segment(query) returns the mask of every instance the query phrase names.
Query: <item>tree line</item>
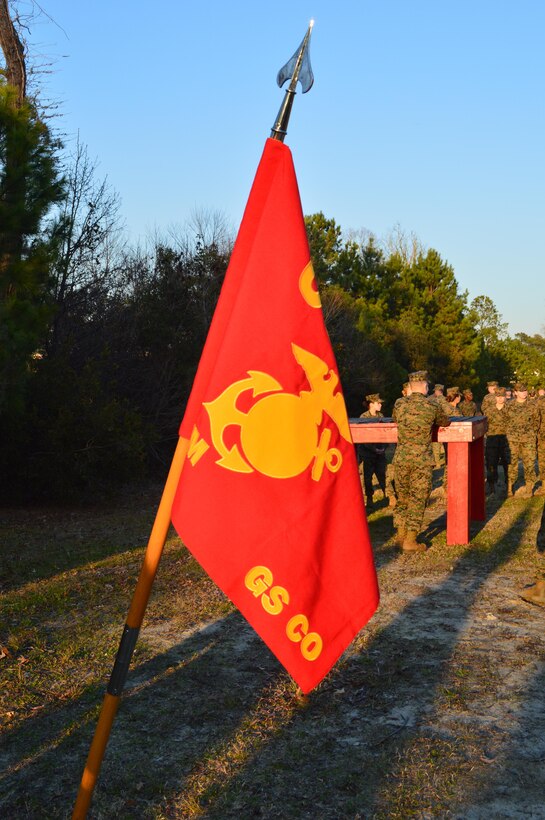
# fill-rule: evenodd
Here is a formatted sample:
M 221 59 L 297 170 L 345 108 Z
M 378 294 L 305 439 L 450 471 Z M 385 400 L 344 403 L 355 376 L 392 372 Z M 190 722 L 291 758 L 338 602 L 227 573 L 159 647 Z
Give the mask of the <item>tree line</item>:
M 355 414 L 365 392 L 382 392 L 387 410 L 399 395 L 401 385 L 409 371 L 427 370 L 431 379 L 447 385 L 471 388 L 477 397 L 485 393 L 487 380 L 494 378 L 506 386 L 516 379 L 534 387 L 545 382 L 545 337 L 520 333 L 511 338 L 491 296 L 481 295 L 469 301 L 467 291 L 461 291 L 453 269 L 434 248 L 426 249 L 414 235 L 407 235 L 398 226 L 382 243 L 369 231 L 344 232 L 335 220 L 320 213 L 305 217 L 314 266 L 319 280 L 326 319 L 343 377 L 349 412 Z
M 83 499 L 150 477 L 164 478 L 177 437 L 177 432 L 230 256 L 233 239 L 221 214 L 200 211 L 188 226 L 133 247 L 127 240 L 120 216 L 120 203 L 79 139 L 69 154 L 52 130 L 36 98 L 30 98 L 11 69 L 3 39 L 6 68 L 0 72 L 0 500 L 6 503 L 45 499 Z M 305 218 L 326 321 L 339 367 L 350 415 L 359 415 L 365 393 L 381 391 L 389 410 L 410 370 L 427 369 L 433 379 L 483 392 L 488 377 L 507 383 L 515 377 L 536 384 L 545 379 L 545 337 L 519 334 L 511 338 L 491 298 L 483 295 L 469 303 L 467 293 L 460 290 L 453 268 L 435 251 L 397 230 L 383 243 L 367 231 L 346 232 L 332 219 L 319 212 Z

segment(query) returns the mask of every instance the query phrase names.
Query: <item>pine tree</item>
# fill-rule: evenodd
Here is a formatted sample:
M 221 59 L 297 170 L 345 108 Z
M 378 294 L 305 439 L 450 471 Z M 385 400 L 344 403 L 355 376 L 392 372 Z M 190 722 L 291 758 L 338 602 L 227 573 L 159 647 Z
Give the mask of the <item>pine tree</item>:
M 35 106 L 27 99 L 20 101 L 18 90 L 0 78 L 0 413 L 8 403 L 17 405 L 21 397 L 26 375 L 43 337 L 51 309 L 48 293 L 49 265 L 54 241 L 43 232 L 44 220 L 52 205 L 60 200 L 62 188 L 58 170 L 58 144 L 40 118 Z

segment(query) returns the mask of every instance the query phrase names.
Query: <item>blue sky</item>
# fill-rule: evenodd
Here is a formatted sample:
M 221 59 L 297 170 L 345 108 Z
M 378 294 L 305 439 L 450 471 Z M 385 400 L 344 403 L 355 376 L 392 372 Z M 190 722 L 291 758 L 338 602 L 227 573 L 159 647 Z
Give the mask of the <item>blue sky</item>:
M 278 0 L 274 3 L 162 0 L 156 2 L 40 0 L 53 22 L 43 16 L 32 24 L 32 38 L 38 51 L 54 61 L 53 72 L 42 79 L 47 95 L 61 103 L 62 119 L 57 122 L 69 143 L 77 133 L 121 197 L 123 217 L 134 240 L 186 221 L 195 209 L 219 210 L 237 228 L 259 158 L 284 93 L 275 84 L 276 73 L 300 43 L 310 19 L 316 19 L 310 50 L 316 84 L 307 95 L 297 94 L 286 143 L 292 148 L 305 214 L 321 210 L 346 230 L 365 228 L 383 238 L 397 225 L 442 255 L 454 268 L 460 287 L 473 296 L 489 294 L 513 332 L 545 332 L 545 212 L 544 89 L 545 67 L 545 4 L 540 0 L 372 0 L 353 2 L 314 0 Z

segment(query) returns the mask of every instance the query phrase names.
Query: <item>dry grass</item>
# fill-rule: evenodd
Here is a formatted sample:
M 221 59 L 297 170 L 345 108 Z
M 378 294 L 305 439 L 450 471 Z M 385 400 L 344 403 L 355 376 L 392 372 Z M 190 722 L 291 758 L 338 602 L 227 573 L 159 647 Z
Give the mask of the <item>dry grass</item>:
M 92 818 L 280 817 L 285 818 L 459 818 L 543 816 L 545 741 L 544 693 L 545 609 L 526 604 L 517 593 L 544 569 L 534 547 L 542 500 L 491 501 L 486 526 L 475 528 L 471 547 L 446 547 L 442 504 L 435 498 L 429 510 L 428 552 L 404 556 L 393 546 L 390 510 L 380 506 L 369 518 L 382 592 L 382 607 L 326 680 L 304 699 L 273 657 L 172 534 L 168 540 L 94 798 Z M 69 817 L 160 493 L 159 489 L 116 506 L 79 510 L 3 511 L 0 529 L 3 561 L 0 618 L 0 699 L 3 739 L 0 755 L 0 816 L 19 818 Z

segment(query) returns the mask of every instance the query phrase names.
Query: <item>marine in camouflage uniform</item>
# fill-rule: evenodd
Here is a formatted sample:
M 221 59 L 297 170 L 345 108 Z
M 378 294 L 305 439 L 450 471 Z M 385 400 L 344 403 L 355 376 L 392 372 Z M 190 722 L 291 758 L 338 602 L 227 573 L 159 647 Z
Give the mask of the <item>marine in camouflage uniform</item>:
M 477 415 L 477 406 L 473 398 L 473 394 L 471 390 L 467 389 L 462 392 L 463 397 L 459 405 L 459 409 L 460 413 L 463 417 L 472 417 Z
M 402 396 L 395 400 L 394 409 L 408 397 L 411 393 L 410 382 L 404 382 L 402 389 Z
M 545 553 L 545 506 L 544 506 L 541 519 L 540 527 L 537 534 L 536 543 L 537 550 L 541 553 Z
M 507 437 L 511 456 L 512 470 L 509 475 L 508 490 L 508 495 L 513 494 L 513 485 L 516 480 L 518 469 L 518 459 L 522 460 L 524 472 L 525 485 L 520 494 L 526 496 L 532 495 L 535 478 L 536 440 L 539 423 L 538 411 L 535 402 L 528 402 L 526 385 L 518 382 L 515 386 L 515 400 L 510 401 L 507 405 Z
M 529 587 L 525 587 L 523 591 L 520 593 L 521 597 L 535 604 L 545 606 L 545 579 L 542 578 L 537 580 L 535 584 Z M 543 507 L 540 525 L 536 539 L 536 546 L 538 553 L 545 554 L 545 507 Z
M 445 456 L 445 450 L 444 445 L 440 442 L 432 442 L 432 451 L 434 459 L 435 467 L 437 469 L 441 468 L 444 456 Z M 444 385 L 438 383 L 434 385 L 433 394 L 429 397 L 429 401 L 436 404 L 441 407 L 445 404 L 446 400 L 444 394 Z
M 538 495 L 545 495 L 545 390 L 542 388 L 538 388 L 538 395 L 536 401 L 538 416 L 537 447 L 537 453 L 539 476 L 541 483 L 541 487 L 533 494 Z
M 447 388 L 446 401 L 443 408 L 449 416 L 463 416 L 459 406 L 461 402 L 461 394 L 458 386 L 456 386 Z
M 386 470 L 387 466 L 386 455 L 386 444 L 363 443 L 359 445 L 358 452 L 363 464 L 363 480 L 367 506 L 370 507 L 373 502 L 373 476 L 376 476 L 384 497 L 386 497 Z M 361 414 L 360 418 L 384 418 L 381 408 L 383 401 L 379 394 L 370 394 L 365 397 L 369 405 L 369 409 L 365 412 Z
M 394 459 L 396 489 L 398 500 L 394 515 L 394 522 L 398 531 L 398 542 L 404 551 L 424 551 L 426 546 L 417 543 L 416 539 L 422 525 L 425 508 L 432 486 L 433 457 L 431 447 L 432 429 L 434 425 L 449 426 L 451 421 L 441 408 L 426 398 L 427 390 L 427 373 L 423 370 L 409 375 L 412 394 L 394 406 L 393 417 L 398 426 L 398 442 Z
M 486 409 L 489 403 L 492 406 L 495 400 L 495 392 L 498 385 L 497 381 L 494 380 L 487 382 L 487 386 L 488 392 L 484 397 L 481 402 L 481 413 L 487 416 Z
M 397 494 L 395 488 L 395 466 L 394 468 L 395 451 L 396 445 L 393 445 L 394 449 L 394 457 L 391 463 L 387 463 L 386 476 L 386 494 L 389 500 L 390 507 L 394 508 L 397 503 Z M 406 399 L 411 392 L 409 382 L 405 382 L 402 387 L 402 396 L 397 399 L 394 405 L 394 412 L 396 407 Z
M 447 389 L 446 399 L 442 407 L 444 411 L 451 419 L 454 417 L 462 417 L 464 414 L 460 411 L 459 406 L 461 402 L 461 396 L 459 386 L 454 386 Z M 448 476 L 448 446 L 445 449 L 445 465 L 442 486 L 443 496 L 446 495 Z
M 490 405 L 487 409 L 488 428 L 485 447 L 485 458 L 487 477 L 487 490 L 489 494 L 494 494 L 498 478 L 498 465 L 503 467 L 506 486 L 509 481 L 509 471 L 510 455 L 507 438 L 507 408 L 505 395 L 506 391 L 504 387 L 498 387 L 496 393 L 496 401 L 494 405 Z

